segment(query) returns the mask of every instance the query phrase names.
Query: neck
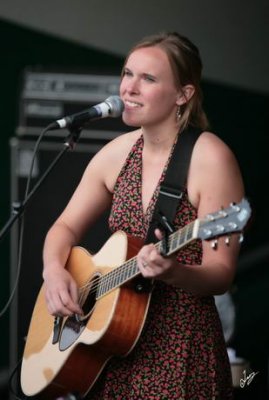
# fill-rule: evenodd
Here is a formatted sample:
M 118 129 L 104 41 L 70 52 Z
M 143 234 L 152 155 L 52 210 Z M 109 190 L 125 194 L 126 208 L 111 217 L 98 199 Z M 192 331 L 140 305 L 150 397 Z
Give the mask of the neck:
M 158 149 L 163 150 L 170 149 L 172 145 L 173 145 L 178 134 L 178 127 L 174 126 L 176 127 L 171 127 L 169 128 L 165 127 L 162 129 L 159 127 L 155 129 L 153 128 L 148 128 L 142 127 L 141 130 L 142 133 L 144 138 L 144 146 L 148 148 L 149 149 L 157 150 Z

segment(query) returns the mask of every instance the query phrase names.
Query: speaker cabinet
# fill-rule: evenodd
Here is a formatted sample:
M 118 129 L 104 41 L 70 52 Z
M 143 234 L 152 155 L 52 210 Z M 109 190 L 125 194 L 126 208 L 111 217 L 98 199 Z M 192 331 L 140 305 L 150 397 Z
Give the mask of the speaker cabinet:
M 10 330 L 10 365 L 12 369 L 22 355 L 28 328 L 33 309 L 42 281 L 42 250 L 45 236 L 49 228 L 64 208 L 78 183 L 87 164 L 104 143 L 91 141 L 87 143 L 78 144 L 73 151 L 67 151 L 32 197 L 24 211 L 24 232 L 22 250 L 21 266 L 16 295 L 11 307 Z M 11 194 L 12 202 L 23 202 L 27 179 L 32 158 L 35 141 L 16 138 L 11 139 L 10 147 L 11 151 Z M 62 143 L 49 141 L 41 143 L 34 166 L 34 177 L 31 187 L 35 185 L 62 148 Z M 110 234 L 106 223 L 109 211 L 94 225 L 81 244 L 92 252 L 96 252 L 108 238 Z M 12 228 L 11 239 L 11 287 L 14 287 L 18 273 L 18 264 L 19 222 L 16 222 Z

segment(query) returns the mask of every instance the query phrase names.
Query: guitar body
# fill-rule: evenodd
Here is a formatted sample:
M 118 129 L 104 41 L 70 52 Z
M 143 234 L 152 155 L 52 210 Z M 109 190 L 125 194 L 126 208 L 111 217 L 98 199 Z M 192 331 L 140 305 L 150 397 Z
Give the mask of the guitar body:
M 62 318 L 61 324 L 57 327 L 59 334 L 55 343 L 55 318 L 48 313 L 44 295 L 44 287 L 42 286 L 36 301 L 29 328 L 23 358 L 21 372 L 21 386 L 25 395 L 32 396 L 38 399 L 53 399 L 71 392 L 78 392 L 82 396 L 86 395 L 92 387 L 109 359 L 114 356 L 126 356 L 134 347 L 141 333 L 145 320 L 151 296 L 150 291 L 137 290 L 136 277 L 121 286 L 109 292 L 97 299 L 91 296 L 86 289 L 82 303 L 85 317 L 80 319 L 74 317 Z M 86 284 L 91 289 L 96 287 L 96 279 L 107 274 L 132 257 L 137 254 L 142 242 L 128 236 L 121 230 L 112 235 L 99 252 L 93 256 L 84 249 L 79 247 L 74 247 L 71 252 L 66 267 L 77 282 L 79 288 L 83 288 Z
M 83 319 L 76 316 L 55 319 L 47 311 L 44 294 L 44 286 L 40 290 L 32 316 L 23 357 L 21 372 L 21 386 L 25 395 L 39 399 L 52 400 L 72 392 L 77 392 L 83 397 L 89 392 L 109 359 L 114 356 L 125 356 L 132 350 L 140 336 L 146 317 L 151 296 L 151 281 L 141 279 L 141 275 L 134 256 L 143 245 L 142 241 L 129 237 L 121 230 L 112 235 L 99 252 L 93 256 L 84 249 L 77 247 L 73 248 L 67 263 L 66 267 L 77 282 L 80 294 L 79 302 L 84 312 Z M 169 236 L 167 256 L 173 254 L 197 238 L 204 240 L 209 240 L 236 232 L 241 232 L 249 218 L 251 211 L 249 204 L 245 198 L 238 204 L 233 203 L 227 208 L 207 215 L 203 220 L 197 219 Z M 159 242 L 154 245 L 160 252 L 163 247 L 163 243 Z M 230 244 L 228 235 L 226 245 Z

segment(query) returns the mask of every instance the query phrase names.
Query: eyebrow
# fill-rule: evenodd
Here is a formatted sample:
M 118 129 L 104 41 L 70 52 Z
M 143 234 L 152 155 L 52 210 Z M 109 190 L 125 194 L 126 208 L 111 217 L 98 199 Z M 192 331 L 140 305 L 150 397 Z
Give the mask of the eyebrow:
M 138 75 L 141 75 L 143 77 L 147 77 L 157 80 L 157 76 L 149 72 L 150 73 L 146 72 L 143 72 Z M 124 67 L 123 70 L 123 72 L 126 71 L 133 73 L 132 69 L 131 69 L 128 67 Z

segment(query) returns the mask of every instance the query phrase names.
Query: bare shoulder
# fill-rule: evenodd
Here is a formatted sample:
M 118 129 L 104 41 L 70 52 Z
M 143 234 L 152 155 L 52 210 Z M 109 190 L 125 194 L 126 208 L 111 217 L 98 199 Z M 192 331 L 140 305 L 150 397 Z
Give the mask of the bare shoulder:
M 239 165 L 234 153 L 227 144 L 216 135 L 210 132 L 203 132 L 198 139 L 194 148 L 190 167 L 188 185 L 189 195 L 192 203 L 197 207 L 203 197 L 208 204 L 212 203 L 212 207 L 217 206 L 221 201 L 223 206 L 232 201 L 240 201 L 244 192 L 243 182 Z
M 105 156 L 115 160 L 122 157 L 125 159 L 128 154 L 135 143 L 138 139 L 141 134 L 141 129 L 119 135 L 114 139 L 108 143 L 102 148 L 100 152 L 100 156 Z
M 120 135 L 102 147 L 99 152 L 95 154 L 95 155 L 90 162 L 86 170 L 86 174 L 95 175 L 99 179 L 104 182 L 107 187 L 109 191 L 113 191 L 113 188 L 118 175 L 127 157 L 133 146 L 138 139 L 141 134 L 141 130 L 137 130 Z
M 203 132 L 198 139 L 196 143 L 193 151 L 192 162 L 196 169 L 207 172 L 209 169 L 213 173 L 212 169 L 217 170 L 230 171 L 234 170 L 234 172 L 239 169 L 238 162 L 234 153 L 231 149 L 223 140 L 213 133 L 209 132 Z
M 116 169 L 121 168 L 123 164 L 131 149 L 141 134 L 140 130 L 130 132 L 120 135 L 108 143 L 96 154 L 95 158 L 95 162 L 101 162 L 104 168 L 106 165 L 110 168 Z
M 201 162 L 204 159 L 210 162 L 210 161 L 219 160 L 219 161 L 224 160 L 229 157 L 234 158 L 234 154 L 226 143 L 215 134 L 207 131 L 202 133 L 197 141 L 194 150 L 194 156 L 198 156 Z M 204 157 L 201 157 L 201 154 L 204 154 Z M 221 160 L 218 158 L 221 157 Z

